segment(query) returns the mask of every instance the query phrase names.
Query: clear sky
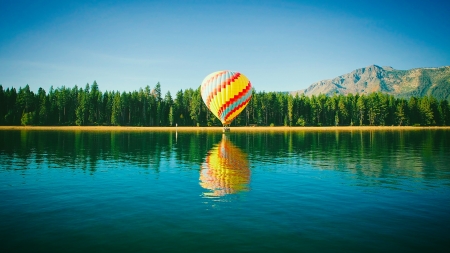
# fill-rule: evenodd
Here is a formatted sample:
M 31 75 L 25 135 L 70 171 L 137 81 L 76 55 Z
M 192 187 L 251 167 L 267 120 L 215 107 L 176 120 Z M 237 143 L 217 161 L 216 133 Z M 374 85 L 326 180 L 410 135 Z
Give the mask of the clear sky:
M 0 0 L 0 83 L 5 89 L 9 87 L 24 87 L 27 83 L 34 92 L 40 87 L 48 91 L 51 86 L 82 87 L 96 80 L 101 90 L 134 91 L 149 85 L 152 89 L 159 81 L 164 95 L 168 90 L 174 95 L 178 90 L 198 87 L 205 76 L 214 71 L 227 70 L 239 71 L 248 77 L 257 91 L 291 91 L 305 88 L 314 82 L 335 77 L 369 65 L 391 66 L 396 69 L 408 69 L 422 67 L 450 66 L 450 0 L 408 1 L 383 0 L 371 1 L 354 1 L 350 0 L 328 1 L 237 1 L 220 0 L 196 1 L 113 1 L 44 1 Z

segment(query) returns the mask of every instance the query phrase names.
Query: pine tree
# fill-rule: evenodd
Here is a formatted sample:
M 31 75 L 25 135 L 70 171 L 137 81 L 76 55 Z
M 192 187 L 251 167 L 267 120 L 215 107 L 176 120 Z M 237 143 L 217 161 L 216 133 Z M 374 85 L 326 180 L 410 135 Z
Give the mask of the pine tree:
M 363 126 L 365 121 L 366 107 L 365 95 L 364 94 L 360 96 L 359 96 L 357 100 L 356 106 L 357 106 L 358 115 L 359 123 L 360 126 Z
M 121 125 L 121 117 L 122 109 L 120 93 L 118 92 L 114 93 L 113 91 L 112 95 L 113 99 L 112 105 L 111 124 L 116 126 Z
M 405 124 L 406 119 L 407 120 L 405 111 L 406 107 L 406 104 L 404 100 L 402 100 L 397 104 L 396 108 L 395 117 L 396 115 L 398 125 L 401 126 L 404 124 Z

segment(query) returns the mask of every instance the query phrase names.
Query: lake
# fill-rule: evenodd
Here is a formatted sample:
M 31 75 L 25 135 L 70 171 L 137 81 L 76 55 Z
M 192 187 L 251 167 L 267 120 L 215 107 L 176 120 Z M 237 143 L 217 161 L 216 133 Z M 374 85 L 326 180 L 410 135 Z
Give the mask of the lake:
M 269 252 L 448 252 L 450 241 L 450 129 L 430 130 L 352 131 L 232 132 L 225 134 L 218 132 L 80 131 L 42 131 L 8 130 L 0 131 L 0 252 Z

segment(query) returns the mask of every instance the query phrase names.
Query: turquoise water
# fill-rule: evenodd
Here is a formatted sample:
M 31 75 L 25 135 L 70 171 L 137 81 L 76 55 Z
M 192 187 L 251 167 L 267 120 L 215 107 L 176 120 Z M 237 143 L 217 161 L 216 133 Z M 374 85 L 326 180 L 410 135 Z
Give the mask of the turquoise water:
M 238 133 L 168 132 L 0 131 L 0 252 L 314 252 L 448 252 L 450 242 L 450 130 L 421 130 L 417 131 L 391 131 Z

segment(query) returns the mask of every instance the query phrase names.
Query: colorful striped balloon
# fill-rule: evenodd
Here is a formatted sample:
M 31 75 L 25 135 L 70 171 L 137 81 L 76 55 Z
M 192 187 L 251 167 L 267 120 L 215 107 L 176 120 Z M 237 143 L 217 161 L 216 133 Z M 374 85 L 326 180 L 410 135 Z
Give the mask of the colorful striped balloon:
M 238 72 L 226 71 L 218 71 L 208 75 L 203 81 L 201 87 L 201 96 L 208 109 L 221 121 L 224 126 L 228 125 L 240 114 L 250 101 L 252 92 L 251 88 L 252 88 L 251 84 L 247 77 Z

